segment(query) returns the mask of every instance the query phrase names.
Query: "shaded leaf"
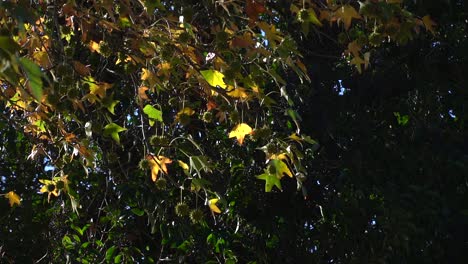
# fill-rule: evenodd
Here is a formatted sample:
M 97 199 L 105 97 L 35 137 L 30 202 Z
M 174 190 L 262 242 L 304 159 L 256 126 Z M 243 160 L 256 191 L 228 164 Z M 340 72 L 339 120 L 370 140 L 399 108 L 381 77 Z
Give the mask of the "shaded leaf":
M 198 175 L 202 175 L 199 173 L 202 171 L 208 172 L 211 172 L 211 169 L 208 160 L 209 159 L 205 156 L 192 156 L 189 158 L 190 168 L 190 172 L 191 174 L 194 169 L 198 174 Z
M 43 87 L 42 89 L 43 84 L 41 79 L 42 73 L 39 67 L 35 63 L 28 59 L 24 57 L 20 59 L 20 62 L 24 70 L 28 80 L 31 91 L 32 94 L 35 99 L 40 102 L 42 101 L 43 93 Z
M 276 175 L 273 175 L 265 171 L 265 173 L 260 175 L 256 176 L 256 178 L 261 180 L 265 180 L 265 192 L 271 192 L 273 186 L 275 186 L 280 190 L 282 191 L 282 188 L 280 180 Z
M 272 159 L 270 162 L 270 166 L 272 166 L 275 174 L 278 179 L 280 179 L 284 176 L 282 175 L 285 174 L 289 176 L 289 177 L 293 177 L 293 175 L 289 168 L 285 162 L 279 159 Z
M 104 136 L 109 136 L 113 139 L 119 144 L 120 144 L 120 138 L 118 133 L 122 132 L 127 130 L 127 129 L 118 125 L 114 123 L 109 123 L 111 124 L 107 124 L 104 128 L 104 130 L 103 132 Z
M 339 20 L 343 22 L 346 30 L 350 28 L 353 17 L 355 19 L 361 19 L 361 17 L 354 7 L 350 5 L 347 4 L 342 6 L 335 11 L 335 15 L 338 19 Z

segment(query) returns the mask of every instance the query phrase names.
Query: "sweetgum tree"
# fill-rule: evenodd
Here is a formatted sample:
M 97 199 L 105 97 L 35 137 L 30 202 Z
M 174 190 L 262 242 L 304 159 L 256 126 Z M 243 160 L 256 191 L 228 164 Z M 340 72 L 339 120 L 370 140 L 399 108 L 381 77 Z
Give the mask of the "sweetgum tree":
M 309 261 L 324 262 L 393 262 L 441 260 L 467 247 L 462 237 L 447 226 L 463 227 L 466 192 L 463 146 L 464 121 L 463 94 L 466 36 L 464 2 L 426 4 L 396 0 L 378 1 L 83 1 L 69 1 L 5 1 L 0 4 L 0 78 L 1 194 L 6 198 L 2 204 L 0 252 L 5 262 L 151 263 L 155 262 L 260 263 Z M 456 240 L 455 247 L 447 247 L 445 242 Z M 450 171 L 450 180 L 441 177 Z

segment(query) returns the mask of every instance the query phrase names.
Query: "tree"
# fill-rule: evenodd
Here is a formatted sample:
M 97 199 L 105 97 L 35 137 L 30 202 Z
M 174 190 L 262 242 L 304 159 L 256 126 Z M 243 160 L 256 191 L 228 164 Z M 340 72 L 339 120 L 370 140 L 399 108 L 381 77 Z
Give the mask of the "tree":
M 301 260 L 320 262 L 407 262 L 454 259 L 464 253 L 466 212 L 466 175 L 464 96 L 466 49 L 465 4 L 461 1 L 434 4 L 409 1 L 129 1 L 74 1 L 9 1 L 1 3 L 0 78 L 1 193 L 6 197 L 2 206 L 1 252 L 6 262 L 162 262 L 279 262 L 292 263 Z

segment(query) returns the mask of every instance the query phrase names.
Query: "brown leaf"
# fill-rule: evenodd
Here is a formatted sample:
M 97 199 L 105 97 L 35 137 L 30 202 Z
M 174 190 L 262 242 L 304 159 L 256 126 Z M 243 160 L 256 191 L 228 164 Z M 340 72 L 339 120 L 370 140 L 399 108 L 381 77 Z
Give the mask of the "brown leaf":
M 91 73 L 91 69 L 87 66 L 78 61 L 73 61 L 72 63 L 74 68 L 77 73 L 83 76 L 89 76 Z
M 246 2 L 245 11 L 250 20 L 249 23 L 252 23 L 258 20 L 258 18 L 259 14 L 264 13 L 266 10 L 265 6 L 259 1 L 251 0 L 247 0 Z

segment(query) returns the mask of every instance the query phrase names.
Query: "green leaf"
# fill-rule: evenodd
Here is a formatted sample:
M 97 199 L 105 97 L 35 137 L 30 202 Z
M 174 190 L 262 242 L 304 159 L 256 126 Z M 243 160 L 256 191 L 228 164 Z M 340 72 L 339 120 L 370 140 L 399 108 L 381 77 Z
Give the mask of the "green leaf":
M 106 252 L 106 257 L 105 255 L 106 261 L 110 262 L 114 253 L 116 249 L 116 246 L 113 246 L 109 248 Z
M 256 177 L 261 180 L 265 180 L 265 192 L 271 192 L 273 186 L 275 186 L 280 190 L 282 191 L 281 183 L 279 178 L 275 175 L 268 173 L 268 171 L 265 171 L 265 173 L 257 176 Z
M 62 239 L 62 245 L 67 249 L 73 249 L 74 247 L 74 242 L 72 242 L 71 238 L 69 236 L 65 235 Z
M 113 96 L 107 96 L 109 97 L 105 97 L 102 101 L 102 104 L 108 111 L 114 115 L 115 115 L 115 106 L 121 101 L 117 100 L 113 100 Z
M 153 126 L 155 122 L 156 121 L 163 122 L 162 113 L 163 112 L 159 110 L 148 104 L 143 108 L 143 112 L 149 117 L 149 122 L 150 126 Z
M 43 90 L 42 88 L 43 84 L 41 79 L 42 73 L 38 65 L 35 64 L 35 63 L 28 59 L 24 57 L 20 59 L 20 62 L 28 80 L 31 90 L 31 92 L 34 98 L 39 102 L 41 102 L 43 95 Z
M 214 87 L 218 86 L 222 88 L 226 88 L 227 86 L 224 82 L 223 77 L 224 79 L 224 74 L 221 73 L 221 72 L 214 70 L 202 70 L 204 71 L 200 71 L 200 72 L 204 78 L 210 85 Z
M 198 174 L 200 177 L 200 171 L 204 170 L 205 172 L 209 172 L 211 171 L 207 156 L 192 156 L 189 158 L 190 162 L 190 173 L 192 173 L 192 170 L 195 170 Z
M 144 211 L 144 210 L 137 208 L 132 208 L 131 210 L 135 215 L 139 216 L 143 216 L 145 212 Z
M 284 173 L 290 177 L 294 176 L 292 174 L 286 163 L 279 159 L 274 159 L 270 161 L 270 165 L 275 174 L 278 179 L 281 179 L 283 176 Z M 272 174 L 271 170 L 270 171 Z
M 104 136 L 109 136 L 113 139 L 119 144 L 120 144 L 120 138 L 118 133 L 128 130 L 114 123 L 110 123 L 104 127 Z
M 13 54 L 20 49 L 20 47 L 14 40 L 7 36 L 0 36 L 0 49 L 2 49 L 8 53 L 9 54 Z

